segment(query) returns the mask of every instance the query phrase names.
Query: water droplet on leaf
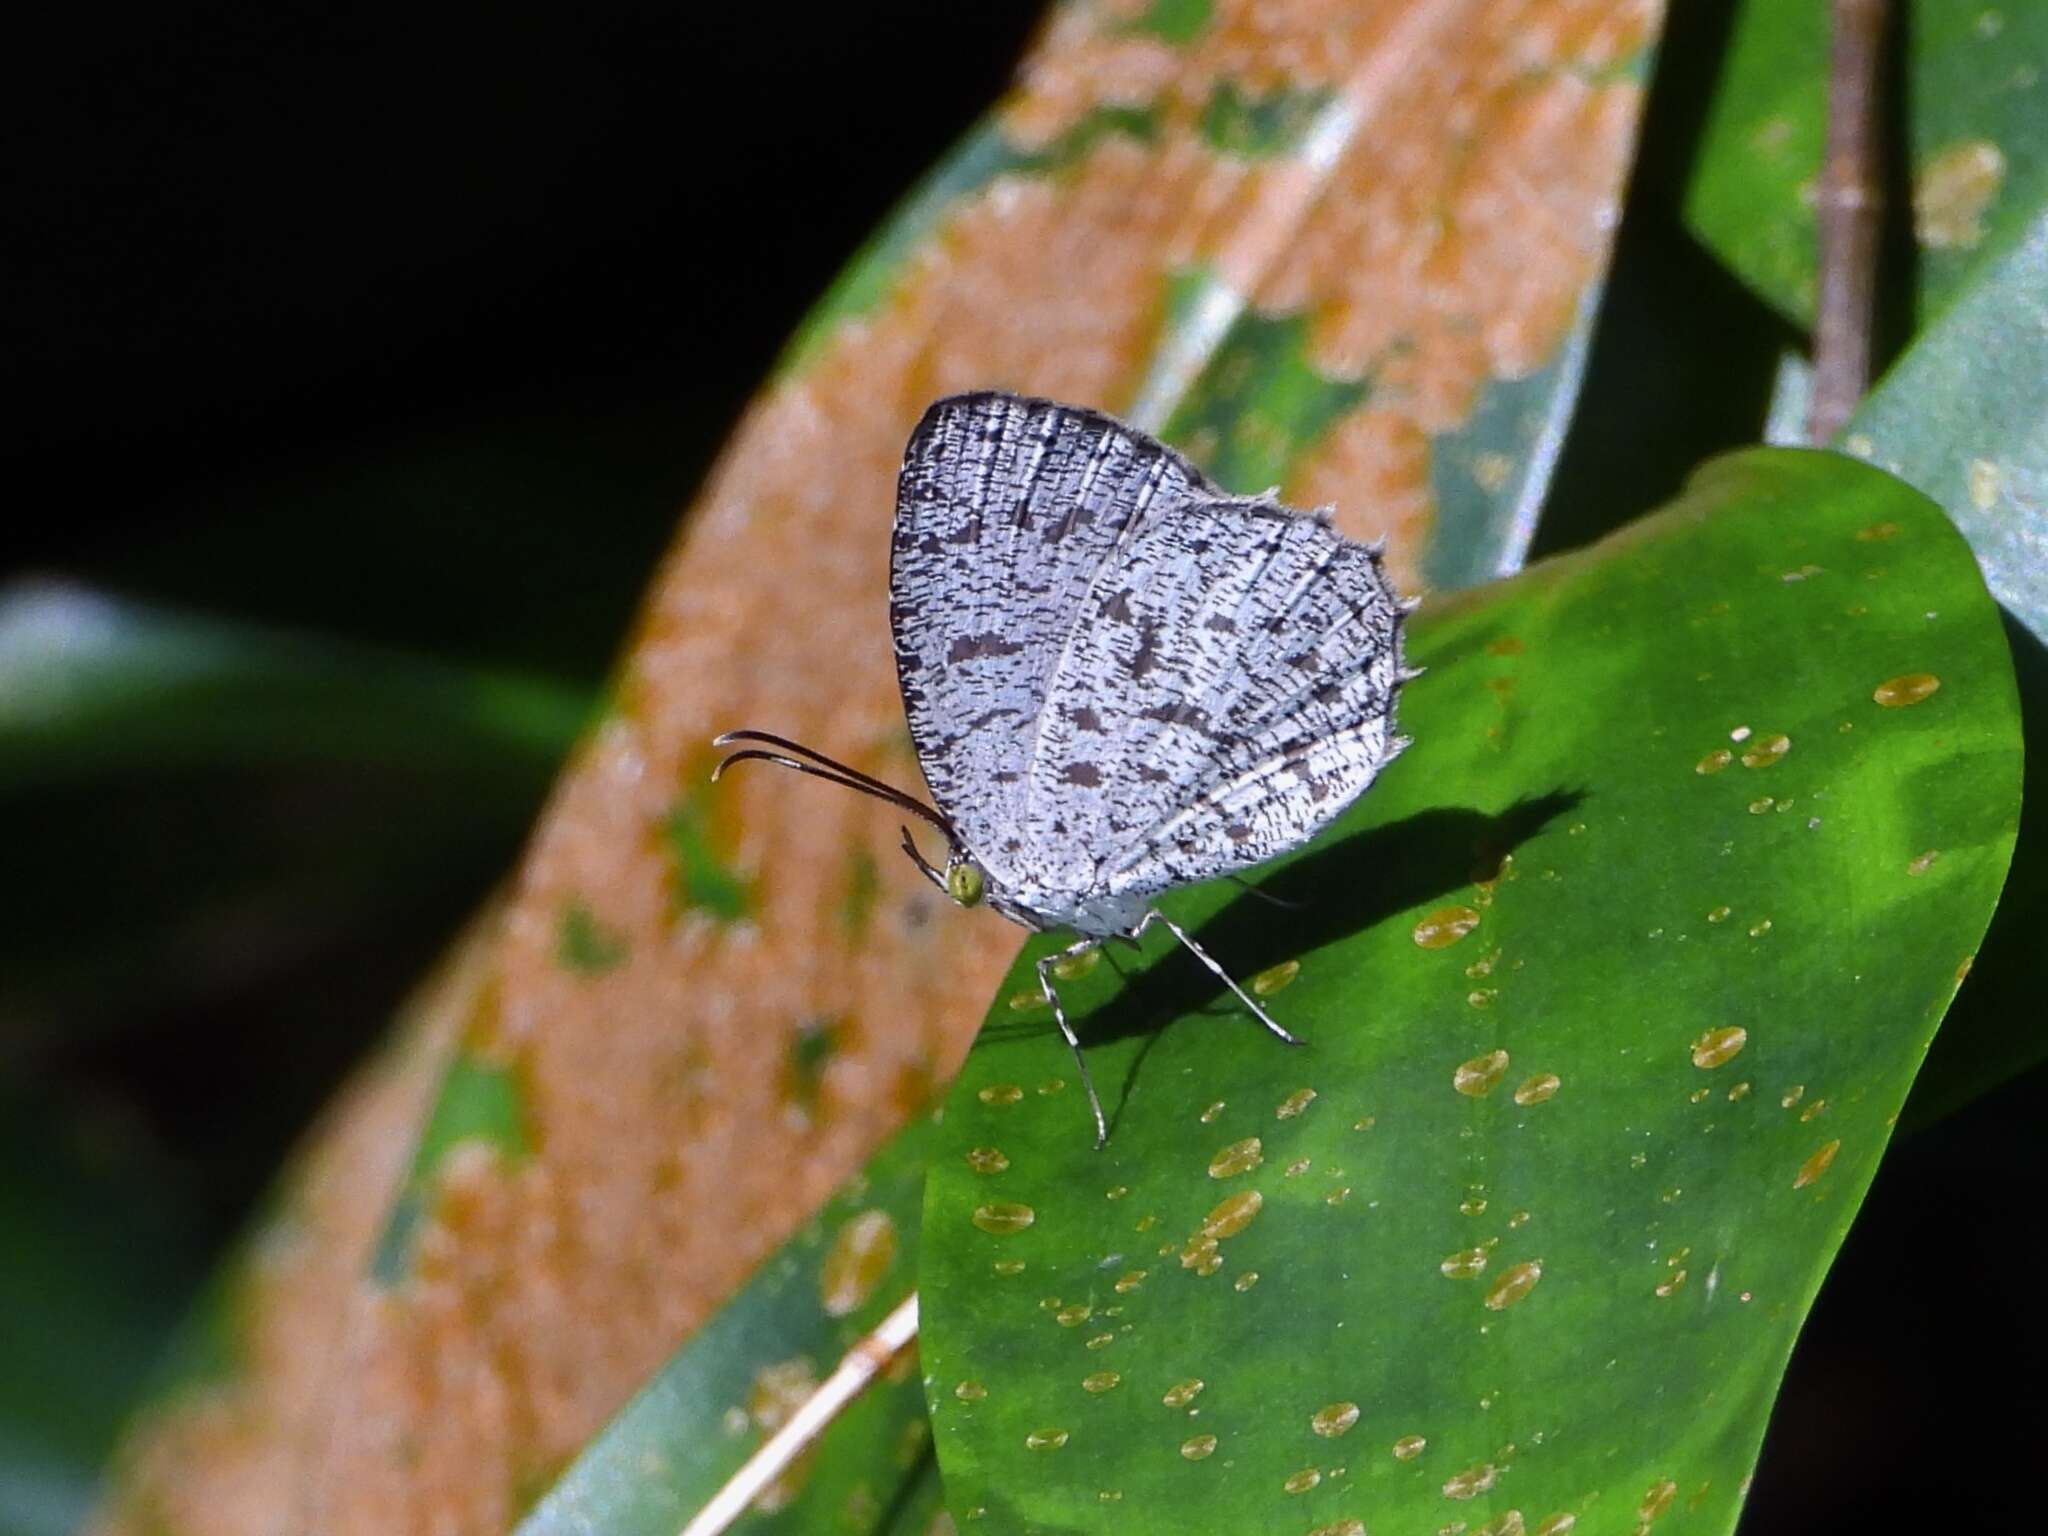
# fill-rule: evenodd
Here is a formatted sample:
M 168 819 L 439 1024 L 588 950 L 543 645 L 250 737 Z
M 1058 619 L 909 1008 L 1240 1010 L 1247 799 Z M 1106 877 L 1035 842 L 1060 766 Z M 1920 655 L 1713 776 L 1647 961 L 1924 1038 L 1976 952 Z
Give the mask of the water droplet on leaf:
M 971 1215 L 972 1224 L 985 1231 L 997 1234 L 1011 1234 L 1023 1231 L 1035 1222 L 1035 1212 L 1031 1207 L 1016 1203 L 998 1202 L 978 1206 Z
M 1359 1404 L 1347 1401 L 1332 1402 L 1318 1410 L 1311 1416 L 1310 1425 L 1315 1434 L 1324 1438 L 1335 1438 L 1349 1431 L 1356 1423 L 1360 1416 Z
M 1721 1066 L 1738 1054 L 1747 1043 L 1747 1030 L 1740 1026 L 1722 1026 L 1704 1032 L 1693 1041 L 1691 1047 L 1691 1058 L 1696 1068 L 1709 1069 Z
M 1263 1196 L 1256 1190 L 1245 1190 L 1227 1197 L 1216 1205 L 1204 1220 L 1201 1229 L 1202 1236 L 1218 1239 L 1232 1237 L 1246 1228 L 1263 1207 Z
M 1102 955 L 1099 948 L 1092 948 L 1073 955 L 1063 955 L 1050 968 L 1054 976 L 1061 980 L 1076 981 L 1086 976 L 1100 965 Z
M 1676 1483 L 1669 1479 L 1663 1479 L 1651 1486 L 1646 1492 L 1637 1511 L 1638 1517 L 1645 1522 L 1653 1522 L 1668 1510 L 1678 1491 Z
M 1283 989 L 1296 979 L 1301 969 L 1299 960 L 1289 959 L 1258 973 L 1251 978 L 1250 987 L 1257 996 L 1268 996 Z
M 1455 1474 L 1442 1485 L 1442 1491 L 1445 1497 L 1458 1500 L 1468 1500 L 1490 1490 L 1498 1478 L 1498 1469 L 1490 1464 L 1478 1464 Z
M 1782 733 L 1778 733 L 1756 742 L 1742 753 L 1741 762 L 1745 767 L 1753 769 L 1771 766 L 1783 759 L 1791 751 L 1792 743 L 1790 737 Z
M 1440 1273 L 1449 1279 L 1467 1279 L 1476 1277 L 1485 1269 L 1488 1261 L 1487 1250 L 1483 1247 L 1474 1247 L 1450 1254 L 1439 1263 Z
M 1465 905 L 1450 905 L 1433 911 L 1417 922 L 1412 935 L 1414 943 L 1426 949 L 1439 949 L 1448 947 L 1469 934 L 1480 923 L 1479 913 Z
M 1503 1310 L 1514 1305 L 1527 1296 L 1541 1278 L 1542 1269 L 1539 1261 L 1526 1261 L 1509 1267 L 1493 1282 L 1484 1299 L 1484 1305 L 1491 1310 Z
M 1453 1085 L 1457 1092 L 1473 1098 L 1486 1096 L 1500 1081 L 1509 1065 L 1509 1054 L 1504 1050 L 1496 1050 L 1460 1064 L 1454 1071 Z
M 1841 1143 L 1837 1138 L 1825 1144 L 1810 1156 L 1800 1167 L 1793 1182 L 1794 1189 L 1810 1186 L 1825 1174 L 1838 1153 Z
M 1262 1140 L 1257 1137 L 1250 1137 L 1233 1143 L 1221 1149 L 1213 1156 L 1208 1165 L 1209 1176 L 1218 1179 L 1236 1176 L 1259 1167 L 1263 1161 Z
M 1939 678 L 1929 673 L 1909 673 L 1891 678 L 1878 685 L 1872 696 L 1875 702 L 1887 708 L 1899 708 L 1917 704 L 1932 695 L 1941 686 Z

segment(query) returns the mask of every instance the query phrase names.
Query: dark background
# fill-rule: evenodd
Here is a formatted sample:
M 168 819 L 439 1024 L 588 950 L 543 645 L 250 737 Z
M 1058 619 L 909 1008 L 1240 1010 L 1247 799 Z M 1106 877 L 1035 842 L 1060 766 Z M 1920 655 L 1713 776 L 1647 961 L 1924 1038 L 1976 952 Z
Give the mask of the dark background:
M 5 494 L 0 579 L 57 575 L 156 602 L 596 689 L 677 512 L 796 320 L 892 203 L 1001 89 L 1038 13 L 1021 0 L 880 0 L 857 8 L 381 4 L 181 4 L 67 15 L 16 41 L 0 153 L 0 392 Z M 37 1476 L 94 1462 L 173 1324 L 289 1147 L 425 966 L 513 859 L 547 784 L 545 762 L 442 775 L 307 762 L 199 768 L 145 764 L 0 798 L 0 1306 L 0 1530 L 8 1529 L 9 1446 Z M 1883 1518 L 1953 1530 L 2032 1517 L 2027 1475 L 2048 1440 L 2030 1191 L 2043 1140 L 2028 1114 L 2040 1075 L 1897 1145 L 1793 1363 L 1745 1530 L 1860 1533 Z M 1721 32 L 1708 7 L 1680 5 L 1576 432 L 1543 537 L 1550 548 L 1592 535 L 1671 490 L 1696 457 L 1755 436 L 1781 329 L 1684 237 L 1672 209 Z M 84 1492 L 56 1476 L 46 1509 Z

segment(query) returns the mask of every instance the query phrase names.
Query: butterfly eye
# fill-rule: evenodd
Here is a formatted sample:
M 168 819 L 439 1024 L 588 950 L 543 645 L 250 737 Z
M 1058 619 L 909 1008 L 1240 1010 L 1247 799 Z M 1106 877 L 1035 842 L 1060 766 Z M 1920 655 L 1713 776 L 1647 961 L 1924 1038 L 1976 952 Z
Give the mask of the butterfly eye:
M 946 871 L 945 881 L 948 896 L 962 907 L 973 907 L 981 902 L 985 893 L 984 876 L 979 867 L 970 861 L 963 860 L 951 864 Z

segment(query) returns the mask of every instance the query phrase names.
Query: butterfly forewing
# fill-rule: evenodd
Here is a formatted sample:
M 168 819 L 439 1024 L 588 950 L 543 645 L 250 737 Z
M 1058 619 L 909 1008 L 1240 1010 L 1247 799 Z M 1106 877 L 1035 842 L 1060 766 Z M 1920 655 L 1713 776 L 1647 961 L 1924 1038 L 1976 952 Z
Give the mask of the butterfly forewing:
M 891 561 L 891 624 L 909 729 L 933 797 L 969 850 L 1005 886 L 1044 883 L 1044 860 L 1057 855 L 1024 820 L 1028 772 L 1038 734 L 1054 708 L 1086 708 L 1089 696 L 1050 698 L 1050 681 L 1087 611 L 1086 595 L 1120 548 L 1161 513 L 1216 494 L 1180 456 L 1092 410 L 993 393 L 954 396 L 932 405 L 909 442 L 900 482 Z

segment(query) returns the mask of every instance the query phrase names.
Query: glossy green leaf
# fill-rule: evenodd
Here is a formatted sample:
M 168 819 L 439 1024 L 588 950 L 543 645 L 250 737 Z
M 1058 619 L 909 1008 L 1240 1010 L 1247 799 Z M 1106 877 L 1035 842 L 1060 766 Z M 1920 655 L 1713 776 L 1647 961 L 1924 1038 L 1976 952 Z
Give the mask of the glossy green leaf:
M 2028 185 L 2048 159 L 2048 131 L 2038 103 L 2043 61 L 2048 58 L 2048 9 L 2035 4 L 1987 5 L 1978 0 L 1910 0 L 1895 34 L 1904 49 L 1903 93 L 1920 311 L 1934 313 L 1959 290 L 1978 250 L 1997 244 L 2030 213 L 2012 190 Z M 1768 301 L 1801 323 L 1810 323 L 1814 306 L 1816 243 L 1812 190 L 1822 159 L 1828 7 L 1771 0 L 1748 0 L 1741 7 L 1687 193 L 1686 220 L 1700 238 Z
M 1866 400 L 1844 434 L 1845 447 L 1897 474 L 1941 503 L 1972 545 L 1994 596 L 2036 636 L 2048 641 L 2048 169 L 2044 171 L 2023 232 L 1970 276 L 1947 311 L 1915 341 Z
M 1419 615 L 1410 654 L 1431 669 L 1402 699 L 1412 749 L 1338 827 L 1263 881 L 1301 909 L 1283 912 L 1224 886 L 1185 893 L 1173 910 L 1309 1044 L 1280 1047 L 1167 944 L 1068 985 L 1114 1123 L 1106 1151 L 1094 1151 L 1071 1061 L 1015 969 L 950 1097 L 926 1197 L 923 1341 L 937 1447 L 954 1515 L 988 1533 L 1483 1530 L 1731 1530 L 1792 1342 L 1877 1164 L 1914 1072 L 1990 916 L 2011 851 L 2021 762 L 2012 672 L 1997 615 L 1965 546 L 1938 509 L 1898 482 L 1835 455 L 1760 449 L 1708 465 L 1675 506 L 1594 547 Z
M 67 584 L 35 582 L 0 594 L 0 792 L 122 770 L 327 760 L 462 772 L 484 779 L 543 777 L 572 743 L 591 702 L 573 690 L 519 676 L 477 671 L 329 640 L 149 607 Z
M 791 1410 L 914 1286 L 922 1186 L 933 1135 L 932 1123 L 921 1117 L 896 1138 L 683 1347 L 553 1483 L 518 1528 L 517 1536 L 674 1536 Z M 912 1355 L 865 1393 L 735 1530 L 754 1536 L 820 1531 L 847 1536 L 878 1532 L 923 1534 L 937 1499 L 926 1420 Z
M 1947 310 L 1915 340 L 1851 421 L 1843 442 L 1940 501 L 1972 545 L 1988 584 L 2014 622 L 2024 706 L 2037 743 L 2048 737 L 2048 426 L 2048 171 L 2027 198 L 2030 222 L 2017 238 L 1972 270 Z M 2023 820 L 2013 879 L 1973 976 L 1915 1094 L 1909 1121 L 1922 1122 L 1963 1104 L 2048 1056 L 2048 1032 L 2039 1027 L 2037 944 L 2048 923 L 2048 826 L 2042 823 L 2044 783 L 2030 799 L 2037 809 Z

